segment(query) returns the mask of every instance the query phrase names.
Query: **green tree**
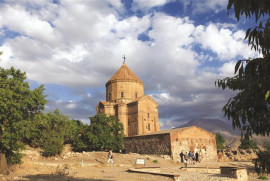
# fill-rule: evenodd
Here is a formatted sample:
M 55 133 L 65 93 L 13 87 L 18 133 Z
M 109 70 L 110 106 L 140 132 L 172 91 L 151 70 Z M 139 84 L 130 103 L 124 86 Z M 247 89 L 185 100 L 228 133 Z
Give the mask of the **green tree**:
M 90 118 L 91 120 L 91 125 L 87 128 L 83 130 L 83 131 L 77 139 L 74 145 L 74 150 L 78 151 L 97 150 L 111 149 L 116 150 L 121 150 L 123 147 L 124 136 L 123 131 L 123 124 L 119 122 L 115 116 L 110 116 L 108 117 L 104 114 L 100 114 Z
M 239 149 L 257 149 L 258 148 L 256 142 L 255 142 L 248 137 L 245 137 L 241 139 L 240 142 Z
M 93 149 L 106 149 L 121 150 L 123 147 L 124 136 L 123 131 L 123 124 L 120 122 L 118 120 L 115 116 L 110 116 L 108 117 L 104 114 L 100 114 L 93 117 L 91 117 L 91 124 L 89 128 L 90 131 L 93 135 L 90 140 L 93 144 Z M 97 143 L 98 147 L 95 146 L 95 143 Z
M 50 112 L 42 115 L 39 124 L 37 124 L 38 128 L 38 132 L 36 132 L 40 135 L 36 138 L 32 138 L 31 140 L 33 140 L 37 139 L 38 146 L 42 148 L 43 150 L 43 156 L 53 156 L 62 152 L 64 141 L 66 124 L 69 120 L 68 116 L 61 114 L 61 113 L 57 108 L 54 112 Z
M 87 128 L 87 125 L 86 125 L 80 121 L 78 120 L 67 120 L 69 121 L 65 121 L 64 134 L 64 143 L 67 144 L 72 144 L 73 146 L 75 139 L 79 136 L 81 132 Z
M 63 148 L 63 144 L 69 143 L 72 144 L 78 135 L 81 129 L 83 128 L 84 124 L 79 121 L 70 120 L 68 116 L 64 115 L 57 109 L 53 112 L 39 114 L 30 119 L 26 121 L 21 121 L 21 127 L 24 127 L 22 134 L 21 133 L 23 142 L 33 147 L 39 147 L 43 149 L 43 156 L 53 156 L 61 153 Z
M 25 128 L 21 130 L 21 138 L 22 142 L 30 146 L 35 148 L 40 147 L 41 143 L 40 139 L 43 126 L 42 126 L 46 120 L 45 121 L 43 117 L 43 113 L 39 113 L 41 114 L 37 114 L 30 118 L 26 120 L 20 121 L 20 127 Z
M 217 149 L 224 149 L 224 145 L 225 141 L 224 137 L 220 134 L 216 134 L 216 139 Z
M 269 171 L 270 165 L 270 143 L 268 142 L 263 144 L 264 150 L 259 150 L 258 154 L 257 152 L 258 160 L 255 165 L 255 169 L 258 174 L 259 174 L 263 172 L 268 168 Z
M 263 135 L 269 135 L 270 131 L 270 99 L 269 95 L 270 87 L 270 58 L 269 54 L 270 48 L 270 20 L 269 16 L 270 10 L 270 0 L 229 0 L 227 9 L 230 10 L 234 6 L 235 16 L 239 21 L 241 15 L 245 15 L 247 19 L 255 18 L 256 26 L 249 28 L 246 32 L 246 38 L 251 48 L 263 55 L 259 58 L 239 60 L 235 66 L 235 76 L 225 78 L 221 80 L 217 80 L 216 84 L 224 89 L 227 88 L 238 92 L 236 96 L 229 99 L 227 103 L 223 108 L 223 114 L 230 120 L 232 120 L 233 126 L 241 129 L 246 136 L 251 136 L 253 133 Z
M 7 160 L 9 164 L 20 163 L 21 155 L 16 152 L 24 148 L 21 138 L 21 133 L 25 127 L 21 127 L 21 122 L 30 118 L 44 110 L 44 107 L 46 103 L 45 96 L 43 93 L 45 87 L 41 86 L 31 91 L 29 85 L 26 81 L 26 74 L 12 67 L 9 69 L 0 68 L 0 152 L 5 154 L 7 156 Z

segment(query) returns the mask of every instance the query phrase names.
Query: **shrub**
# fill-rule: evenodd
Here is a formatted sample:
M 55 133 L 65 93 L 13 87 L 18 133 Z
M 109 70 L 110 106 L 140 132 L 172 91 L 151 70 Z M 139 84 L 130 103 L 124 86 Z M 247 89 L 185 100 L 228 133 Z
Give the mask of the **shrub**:
M 265 149 L 264 151 L 260 150 L 257 154 L 258 158 L 255 164 L 255 169 L 258 175 L 261 174 L 265 174 L 265 172 L 269 172 L 270 171 L 269 167 L 270 169 L 270 144 L 268 143 L 264 143 L 263 146 Z
M 11 165 L 15 164 L 19 164 L 22 163 L 21 158 L 22 160 L 23 154 L 19 153 L 11 152 L 13 151 L 8 151 L 7 153 L 6 151 L 7 164 Z
M 45 143 L 43 147 L 43 151 L 42 155 L 46 157 L 48 157 L 56 155 L 61 153 L 63 149 L 63 136 L 62 138 L 58 136 L 58 137 L 55 135 L 51 135 L 51 136 Z
M 225 141 L 224 137 L 220 134 L 216 134 L 216 141 L 217 149 L 224 149 L 224 145 L 222 145 L 226 142 Z
M 257 149 L 258 148 L 256 143 L 252 140 L 247 137 L 245 137 L 240 140 L 240 144 L 239 149 Z
M 25 122 L 22 122 L 25 129 L 23 133 L 23 141 L 33 147 L 39 147 L 43 149 L 43 156 L 52 156 L 62 153 L 63 145 L 65 141 L 68 143 L 73 142 L 76 134 L 76 125 L 81 123 L 71 120 L 66 116 L 60 113 L 61 112 L 57 109 L 53 112 L 45 113 L 41 113 L 37 115 L 30 120 Z
M 265 176 L 260 176 L 256 179 L 267 180 L 269 179 Z

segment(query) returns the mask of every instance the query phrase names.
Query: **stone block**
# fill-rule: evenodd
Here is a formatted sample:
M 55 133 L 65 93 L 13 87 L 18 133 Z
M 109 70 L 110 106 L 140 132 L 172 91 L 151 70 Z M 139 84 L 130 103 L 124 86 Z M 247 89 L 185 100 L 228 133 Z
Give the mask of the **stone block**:
M 7 163 L 5 155 L 6 154 L 0 153 L 0 174 L 7 175 L 8 174 Z
M 248 177 L 246 168 L 240 167 L 220 167 L 221 173 L 221 174 L 231 176 L 229 177 L 237 179 L 237 181 L 248 181 Z

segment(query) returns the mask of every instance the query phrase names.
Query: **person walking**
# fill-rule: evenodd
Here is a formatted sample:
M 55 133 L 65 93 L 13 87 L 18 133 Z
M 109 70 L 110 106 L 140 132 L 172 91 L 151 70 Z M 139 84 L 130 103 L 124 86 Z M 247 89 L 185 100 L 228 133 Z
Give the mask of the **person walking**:
M 184 163 L 188 163 L 188 152 L 186 152 L 186 154 L 184 156 Z
M 182 164 L 184 162 L 184 158 L 183 149 L 180 154 L 181 162 Z
M 111 162 L 113 165 L 113 153 L 111 149 L 108 154 L 108 159 L 107 163 Z

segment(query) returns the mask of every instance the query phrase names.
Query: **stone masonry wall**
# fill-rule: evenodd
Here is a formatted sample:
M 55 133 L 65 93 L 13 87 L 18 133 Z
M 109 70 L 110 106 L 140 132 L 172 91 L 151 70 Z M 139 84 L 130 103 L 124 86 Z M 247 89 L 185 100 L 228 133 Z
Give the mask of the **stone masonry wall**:
M 217 153 L 215 135 L 200 128 L 196 127 L 190 127 L 182 129 L 174 129 L 169 131 L 169 132 L 157 134 L 128 137 L 125 138 L 125 148 L 127 152 L 130 152 L 142 154 L 170 155 L 175 161 L 180 159 L 179 153 L 183 150 L 184 153 L 190 151 L 194 152 L 197 148 L 199 152 L 199 157 L 202 162 L 210 162 L 217 161 Z
M 125 138 L 125 148 L 127 152 L 137 153 L 142 154 L 147 154 L 166 155 L 171 155 L 170 144 L 170 137 L 169 133 L 165 133 L 167 134 L 157 134 L 140 136 L 128 137 Z
M 144 94 L 144 86 L 141 84 L 137 82 L 133 81 L 113 81 L 112 83 L 107 85 L 106 88 L 106 101 L 111 102 L 111 101 L 116 102 L 116 103 L 120 101 L 127 102 L 134 100 L 139 97 L 142 97 Z M 123 96 L 125 96 L 122 98 L 121 92 L 123 92 Z M 109 96 L 110 95 L 112 96 Z
M 194 152 L 196 148 L 199 150 L 199 154 L 200 160 L 204 162 L 207 161 L 217 161 L 217 155 L 216 142 L 215 135 L 208 132 L 200 128 L 195 127 L 191 127 L 189 128 L 180 130 L 176 132 L 172 132 L 171 135 L 171 145 L 172 155 L 173 159 L 180 159 L 179 155 L 182 149 L 184 153 L 190 151 Z
M 156 132 L 160 130 L 158 119 L 158 105 L 151 101 L 149 97 L 146 98 L 139 102 L 138 107 L 139 112 L 138 117 L 139 130 L 138 134 L 148 134 Z

